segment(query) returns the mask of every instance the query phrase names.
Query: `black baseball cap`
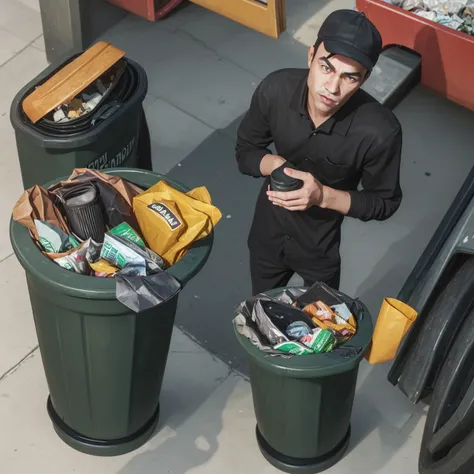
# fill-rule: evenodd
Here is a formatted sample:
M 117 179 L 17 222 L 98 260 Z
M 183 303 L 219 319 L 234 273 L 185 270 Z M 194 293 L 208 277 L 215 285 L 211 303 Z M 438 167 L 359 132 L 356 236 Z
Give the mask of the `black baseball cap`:
M 363 13 L 353 10 L 344 9 L 332 12 L 323 23 L 318 34 L 318 38 L 323 41 L 325 49 L 333 55 L 341 55 L 356 61 L 368 70 L 371 71 L 375 65 L 382 50 L 382 39 L 380 33 L 373 23 Z

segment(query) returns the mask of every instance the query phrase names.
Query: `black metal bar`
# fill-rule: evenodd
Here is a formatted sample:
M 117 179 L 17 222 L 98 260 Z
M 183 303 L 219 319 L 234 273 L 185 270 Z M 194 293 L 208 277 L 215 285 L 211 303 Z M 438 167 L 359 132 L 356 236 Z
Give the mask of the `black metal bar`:
M 40 0 L 40 6 L 46 53 L 49 62 L 53 63 L 75 52 L 82 51 L 88 47 L 104 32 L 123 18 L 128 13 L 104 0 Z

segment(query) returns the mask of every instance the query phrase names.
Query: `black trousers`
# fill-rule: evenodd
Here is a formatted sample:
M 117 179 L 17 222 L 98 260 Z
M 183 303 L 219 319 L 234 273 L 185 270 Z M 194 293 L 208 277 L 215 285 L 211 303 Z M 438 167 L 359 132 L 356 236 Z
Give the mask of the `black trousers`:
M 311 265 L 306 265 L 298 259 L 292 259 L 291 257 L 280 254 L 269 252 L 261 248 L 250 248 L 250 268 L 252 283 L 252 292 L 254 296 L 272 289 L 286 286 L 294 274 L 297 273 L 303 278 L 305 286 L 310 286 L 317 281 L 322 281 L 332 288 L 338 290 L 340 285 L 340 280 L 341 268 L 337 264 L 335 272 L 333 265 L 329 272 Z

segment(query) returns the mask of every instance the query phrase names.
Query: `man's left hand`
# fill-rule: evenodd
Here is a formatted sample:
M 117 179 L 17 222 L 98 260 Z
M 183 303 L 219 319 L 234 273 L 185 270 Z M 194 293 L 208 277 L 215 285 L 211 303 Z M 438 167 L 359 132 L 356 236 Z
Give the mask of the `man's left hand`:
M 324 187 L 312 174 L 305 172 L 288 168 L 283 169 L 287 175 L 303 181 L 303 187 L 295 191 L 283 192 L 272 191 L 268 190 L 267 193 L 269 200 L 276 205 L 291 211 L 304 211 L 313 206 L 321 206 L 324 199 Z

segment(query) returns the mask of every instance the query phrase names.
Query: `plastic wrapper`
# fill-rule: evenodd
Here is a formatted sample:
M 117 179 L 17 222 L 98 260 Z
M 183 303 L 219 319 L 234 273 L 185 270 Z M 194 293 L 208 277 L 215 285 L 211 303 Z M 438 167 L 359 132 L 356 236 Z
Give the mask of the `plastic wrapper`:
M 100 256 L 113 265 L 122 269 L 128 266 L 134 267 L 136 270 L 135 274 L 144 276 L 150 274 L 158 272 L 164 269 L 164 264 L 162 259 L 156 254 L 148 249 L 144 249 L 126 238 L 108 233 L 105 235 L 104 242 Z
M 312 321 L 322 329 L 329 329 L 341 342 L 349 340 L 356 332 L 356 321 L 352 314 L 349 317 L 347 321 L 340 316 L 330 307 L 320 300 L 304 307 L 303 311 L 312 318 Z M 344 313 L 347 317 L 347 313 L 345 310 Z
M 289 288 L 285 290 L 284 290 L 282 294 L 279 299 L 280 302 L 290 305 L 296 305 L 298 298 L 304 294 L 304 291 L 300 289 L 296 288 Z
M 303 336 L 297 341 L 287 341 L 277 344 L 274 348 L 280 351 L 298 355 L 317 354 L 331 351 L 336 343 L 336 339 L 331 331 L 315 328 L 307 334 Z
M 89 274 L 89 265 L 87 257 L 89 250 L 90 246 L 96 246 L 99 244 L 93 243 L 92 239 L 88 239 L 77 247 L 68 252 L 65 255 L 53 257 L 52 260 L 65 269 L 81 274 Z
M 275 350 L 290 354 L 297 355 L 307 355 L 314 354 L 314 351 L 309 347 L 305 346 L 305 345 L 295 341 L 284 341 L 274 346 Z
M 211 198 L 206 188 L 202 187 L 194 189 L 186 194 L 168 185 L 165 181 L 161 181 L 133 199 L 133 206 L 140 230 L 149 247 L 161 256 L 168 265 L 172 265 L 180 259 L 194 242 L 208 235 L 221 218 L 222 216 L 219 210 L 211 204 Z
M 311 334 L 311 328 L 305 322 L 301 321 L 298 321 L 291 323 L 288 327 L 286 331 L 287 335 L 292 339 L 297 340 L 299 340 L 305 336 L 307 336 Z
M 96 262 L 100 259 L 100 255 L 102 248 L 102 243 L 98 243 L 91 239 L 89 239 L 90 241 L 87 249 L 86 258 L 88 263 Z
M 56 253 L 65 252 L 78 246 L 79 242 L 71 235 L 67 234 L 54 224 L 36 219 L 34 221 L 38 237 L 38 242 L 46 253 Z
M 116 275 L 116 291 L 117 299 L 131 310 L 137 313 L 148 310 L 158 305 L 165 303 L 179 292 L 181 288 L 181 284 L 174 276 L 167 272 L 162 272 L 157 274 L 143 277 L 138 277 L 122 275 Z
M 145 247 L 145 243 L 140 236 L 130 225 L 125 222 L 123 222 L 109 231 L 109 234 L 117 235 L 133 242 L 141 246 L 141 247 Z
M 314 329 L 311 334 L 303 337 L 300 342 L 311 348 L 314 353 L 330 352 L 337 342 L 335 337 L 331 331 L 327 329 Z

